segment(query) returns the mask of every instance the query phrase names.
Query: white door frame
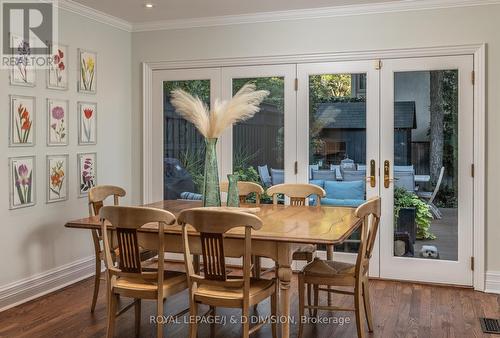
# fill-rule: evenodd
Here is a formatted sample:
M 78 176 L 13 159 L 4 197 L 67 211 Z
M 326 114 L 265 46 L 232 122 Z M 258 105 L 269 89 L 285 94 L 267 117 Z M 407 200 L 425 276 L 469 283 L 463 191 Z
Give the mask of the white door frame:
M 411 58 L 386 60 L 381 71 L 381 103 L 380 116 L 381 122 L 380 157 L 381 162 L 388 160 L 390 164 L 390 178 L 393 179 L 394 157 L 394 114 L 395 88 L 394 73 L 399 72 L 416 72 L 438 70 L 458 70 L 458 149 L 459 153 L 458 164 L 458 177 L 459 182 L 458 197 L 459 203 L 458 210 L 458 229 L 457 250 L 458 256 L 456 261 L 425 259 L 417 257 L 398 257 L 393 255 L 394 219 L 393 215 L 394 209 L 394 181 L 391 182 L 388 188 L 381 186 L 380 191 L 382 202 L 382 212 L 379 237 L 380 241 L 380 277 L 385 278 L 471 286 L 473 282 L 473 272 L 470 264 L 473 253 L 473 221 L 472 217 L 473 207 L 473 179 L 471 175 L 471 165 L 473 161 L 473 115 L 469 112 L 473 111 L 473 85 L 471 77 L 473 69 L 473 56 L 469 55 L 454 56 Z M 380 179 L 383 180 L 383 172 Z
M 238 66 L 281 64 L 317 62 L 350 61 L 361 60 L 388 59 L 414 57 L 453 55 L 474 55 L 475 84 L 474 89 L 474 163 L 475 167 L 474 190 L 474 253 L 475 260 L 474 279 L 474 289 L 484 292 L 485 284 L 485 179 L 486 169 L 485 165 L 486 125 L 486 43 L 475 44 L 452 46 L 375 50 L 329 53 L 303 54 L 272 56 L 206 59 L 202 60 L 177 60 L 142 63 L 143 97 L 142 105 L 143 111 L 143 174 L 142 178 L 143 186 L 143 203 L 151 201 L 153 154 L 151 148 L 154 141 L 151 135 L 153 110 L 153 72 L 159 70 Z

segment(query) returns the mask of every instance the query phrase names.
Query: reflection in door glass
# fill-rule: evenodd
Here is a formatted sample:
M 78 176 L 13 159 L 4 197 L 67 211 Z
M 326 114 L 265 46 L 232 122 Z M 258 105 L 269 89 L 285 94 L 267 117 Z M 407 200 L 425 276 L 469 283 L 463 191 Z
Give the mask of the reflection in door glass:
M 394 251 L 395 256 L 448 260 L 457 260 L 458 249 L 458 75 L 456 69 L 439 71 L 395 72 L 394 83 L 395 102 L 394 107 Z
M 181 199 L 201 199 L 201 194 L 203 182 L 205 147 L 204 138 L 193 125 L 177 114 L 170 102 L 170 94 L 172 90 L 180 88 L 194 96 L 198 96 L 205 104 L 210 105 L 210 80 L 187 80 L 183 81 L 167 81 L 163 82 L 164 111 L 164 133 L 163 137 L 164 143 L 164 200 Z
M 324 74 L 309 76 L 309 83 L 309 182 L 323 187 L 326 192 L 326 197 L 321 201 L 321 205 L 332 206 L 356 207 L 363 203 L 366 198 L 365 188 L 366 166 L 366 74 Z M 357 252 L 359 245 L 359 232 L 355 232 L 343 245 L 335 247 L 335 251 Z
M 260 111 L 250 119 L 233 125 L 233 172 L 239 175 L 239 179 L 243 181 L 251 181 L 262 185 L 265 189 L 272 185 L 284 183 L 284 89 L 284 77 L 260 77 L 258 78 L 241 78 L 233 80 L 233 96 L 246 82 L 255 84 L 257 90 L 268 90 L 271 94 L 260 104 Z M 272 199 L 265 194 L 261 199 L 261 203 L 272 203 Z M 252 202 L 255 196 L 248 196 L 247 201 Z

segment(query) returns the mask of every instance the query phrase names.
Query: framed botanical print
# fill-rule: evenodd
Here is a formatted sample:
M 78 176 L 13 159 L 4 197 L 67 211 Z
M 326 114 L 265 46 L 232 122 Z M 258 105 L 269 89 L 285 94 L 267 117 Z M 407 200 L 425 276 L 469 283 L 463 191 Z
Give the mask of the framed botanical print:
M 78 143 L 81 145 L 91 145 L 97 143 L 97 103 L 82 102 L 78 102 L 77 106 L 79 118 L 78 127 Z
M 47 88 L 51 89 L 62 90 L 68 90 L 68 47 L 64 45 L 58 45 L 52 45 L 52 51 L 51 60 L 52 62 L 47 69 Z
M 46 175 L 47 203 L 50 203 L 67 200 L 68 198 L 68 154 L 64 155 L 47 155 L 47 171 Z
M 78 91 L 82 93 L 92 94 L 96 94 L 97 78 L 97 53 L 90 51 L 82 49 L 78 49 L 78 58 L 79 66 L 78 64 L 79 72 Z
M 47 146 L 63 146 L 68 145 L 68 131 L 69 101 L 65 100 L 51 99 L 47 99 Z
M 10 84 L 12 85 L 34 87 L 36 82 L 36 76 L 35 67 L 32 63 L 30 58 L 31 52 L 30 41 L 25 41 L 22 37 L 11 34 L 10 38 L 11 40 L 12 46 L 17 46 L 17 54 L 18 55 L 14 56 L 15 60 L 15 65 L 11 67 L 10 74 Z
M 94 151 L 94 153 L 80 153 L 77 155 L 78 167 L 78 175 L 79 177 L 78 181 L 79 191 L 79 196 L 82 197 L 86 196 L 91 188 L 97 185 L 97 155 Z
M 9 146 L 33 146 L 35 143 L 35 113 L 36 109 L 35 105 L 36 97 L 11 95 L 10 98 L 10 107 Z
M 23 157 L 13 157 L 9 158 L 9 168 L 10 172 L 9 179 L 10 192 L 9 207 L 11 209 L 16 209 L 35 205 L 36 194 L 35 187 L 36 189 L 35 172 L 35 156 L 25 156 Z

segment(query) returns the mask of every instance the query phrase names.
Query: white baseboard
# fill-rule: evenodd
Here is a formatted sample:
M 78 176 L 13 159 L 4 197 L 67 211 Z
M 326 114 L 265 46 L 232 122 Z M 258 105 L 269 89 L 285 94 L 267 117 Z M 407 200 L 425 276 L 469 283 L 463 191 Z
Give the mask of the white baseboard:
M 0 287 L 0 312 L 44 295 L 72 284 L 88 277 L 94 274 L 95 267 L 94 263 L 96 258 L 93 255 L 62 266 L 47 271 L 43 273 L 26 278 Z
M 500 294 L 500 271 L 488 271 L 486 272 L 485 285 L 485 292 L 489 293 L 493 293 Z

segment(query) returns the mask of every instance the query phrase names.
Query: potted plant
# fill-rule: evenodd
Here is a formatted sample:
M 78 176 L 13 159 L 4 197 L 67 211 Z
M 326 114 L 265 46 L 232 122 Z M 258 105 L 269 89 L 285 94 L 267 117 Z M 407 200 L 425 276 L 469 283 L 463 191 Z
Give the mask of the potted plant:
M 417 227 L 416 239 L 423 240 L 436 239 L 436 236 L 430 232 L 430 229 L 432 217 L 429 206 L 426 203 L 419 199 L 417 195 L 402 188 L 395 188 L 394 193 L 394 212 L 395 224 L 397 224 L 398 220 L 401 216 L 401 212 L 406 212 L 405 209 L 415 209 L 407 212 L 415 213 L 415 219 Z

